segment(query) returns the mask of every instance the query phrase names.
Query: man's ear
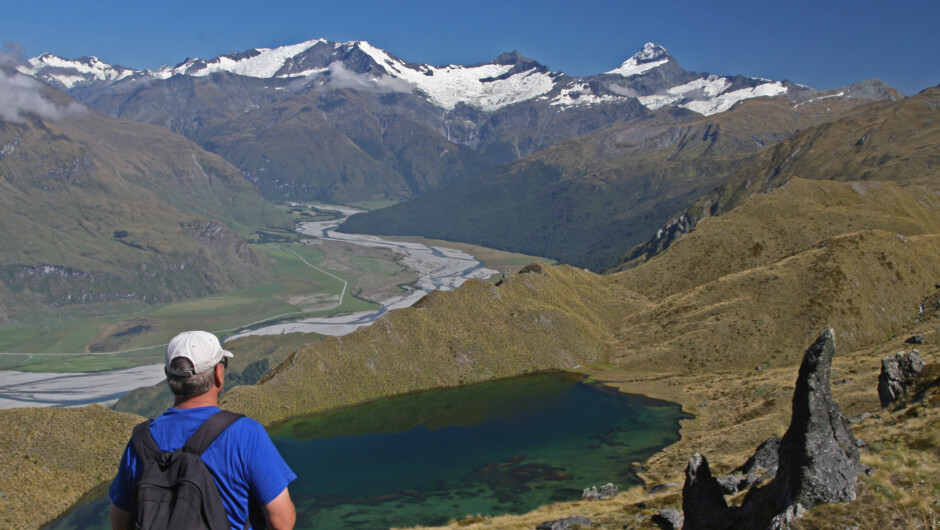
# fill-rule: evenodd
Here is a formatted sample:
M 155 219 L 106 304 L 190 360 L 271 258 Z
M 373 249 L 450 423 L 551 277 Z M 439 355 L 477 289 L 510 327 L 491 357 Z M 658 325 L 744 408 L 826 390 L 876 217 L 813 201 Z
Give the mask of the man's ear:
M 221 388 L 224 383 L 225 367 L 220 363 L 215 366 L 214 377 L 214 381 L 215 385 Z

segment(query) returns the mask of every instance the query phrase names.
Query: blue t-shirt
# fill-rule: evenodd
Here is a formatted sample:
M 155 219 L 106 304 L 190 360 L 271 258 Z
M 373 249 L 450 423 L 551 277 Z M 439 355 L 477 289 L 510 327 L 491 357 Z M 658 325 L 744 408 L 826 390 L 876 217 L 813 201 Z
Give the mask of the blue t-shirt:
M 232 529 L 243 529 L 248 518 L 248 503 L 249 495 L 263 506 L 273 500 L 297 477 L 282 458 L 261 424 L 249 417 L 237 419 L 203 452 L 202 459 L 212 474 L 219 489 Z M 220 410 L 217 406 L 187 409 L 170 408 L 151 422 L 150 431 L 158 447 L 165 451 L 173 451 L 181 448 L 192 434 L 211 416 Z M 122 457 L 119 469 L 109 489 L 109 496 L 113 504 L 119 508 L 130 511 L 133 503 L 133 490 L 142 471 L 142 463 L 139 459 L 133 444 L 129 442 Z

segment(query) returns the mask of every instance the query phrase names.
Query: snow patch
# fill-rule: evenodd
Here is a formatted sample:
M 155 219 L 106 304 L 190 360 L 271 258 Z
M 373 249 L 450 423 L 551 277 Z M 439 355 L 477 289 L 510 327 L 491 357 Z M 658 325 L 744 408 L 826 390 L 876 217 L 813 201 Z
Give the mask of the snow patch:
M 199 60 L 191 60 L 175 68 L 164 68 L 154 73 L 156 77 L 163 79 L 179 74 L 184 74 L 196 77 L 205 77 L 214 73 L 223 72 L 257 78 L 273 78 L 284 66 L 286 61 L 304 52 L 317 44 L 327 42 L 322 39 L 317 39 L 298 44 L 283 46 L 271 49 L 265 48 L 260 48 L 255 51 L 261 52 L 251 57 L 236 59 L 226 56 L 222 56 L 205 63 L 206 64 L 193 72 L 192 68 Z
M 559 95 L 552 99 L 550 105 L 564 107 L 586 106 L 623 100 L 625 98 L 612 95 L 599 96 L 593 93 L 589 85 L 582 83 L 575 83 L 563 89 Z
M 806 102 L 799 103 L 793 106 L 794 109 L 807 104 L 817 101 L 829 98 L 843 97 L 846 94 L 843 92 L 839 92 L 839 93 L 822 96 L 805 101 Z
M 731 83 L 727 78 L 715 75 L 711 75 L 707 77 L 696 79 L 688 83 L 669 88 L 663 93 L 639 97 L 639 102 L 651 110 L 656 110 L 664 106 L 677 103 L 683 99 L 699 97 L 714 98 L 730 87 Z
M 633 58 L 631 58 L 626 61 L 618 68 L 607 72 L 609 74 L 618 74 L 624 77 L 629 77 L 641 74 L 645 72 L 667 63 L 669 59 L 645 63 L 639 63 Z
M 680 106 L 707 116 L 727 111 L 735 104 L 743 100 L 761 97 L 772 97 L 786 94 L 788 90 L 781 82 L 773 82 L 759 85 L 755 87 L 747 88 L 721 94 L 717 97 L 707 100 L 693 101 L 680 105 Z
M 416 69 L 389 55 L 383 50 L 379 49 L 364 41 L 360 41 L 355 44 L 391 75 L 414 84 L 438 106 L 451 110 L 460 102 L 477 107 L 485 111 L 492 111 L 516 103 L 535 98 L 552 90 L 554 82 L 550 74 L 538 72 L 534 69 L 512 75 L 505 79 L 495 79 L 510 71 L 514 66 L 506 65 L 486 64 L 468 67 L 457 65 L 450 65 L 441 67 L 423 66 Z
M 787 93 L 787 89 L 781 82 L 770 82 L 761 84 L 755 87 L 726 92 L 731 85 L 731 81 L 726 77 L 714 75 L 710 75 L 669 89 L 662 93 L 638 97 L 639 102 L 651 110 L 656 110 L 667 105 L 677 105 L 707 116 L 727 111 L 735 104 L 744 100 L 759 97 L 770 97 L 777 96 Z

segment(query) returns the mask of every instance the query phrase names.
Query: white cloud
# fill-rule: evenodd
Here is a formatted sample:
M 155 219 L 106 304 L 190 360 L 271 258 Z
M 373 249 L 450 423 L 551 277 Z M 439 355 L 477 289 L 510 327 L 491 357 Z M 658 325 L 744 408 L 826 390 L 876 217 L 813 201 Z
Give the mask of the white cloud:
M 65 106 L 57 105 L 41 93 L 46 87 L 39 81 L 31 77 L 11 71 L 0 68 L 0 118 L 7 121 L 20 122 L 25 121 L 25 117 L 30 114 L 35 115 L 43 119 L 54 120 L 87 112 L 87 108 L 73 101 Z M 0 61 L 7 60 L 5 55 Z
M 358 74 L 347 69 L 342 62 L 337 61 L 330 64 L 326 74 L 317 76 L 317 90 L 331 90 L 350 89 L 364 92 L 383 93 L 411 93 L 416 86 L 407 81 L 386 75 L 374 76 L 368 73 Z
M 635 90 L 625 86 L 614 84 L 610 84 L 606 86 L 610 91 L 614 93 L 622 96 L 633 97 L 639 97 L 641 94 Z

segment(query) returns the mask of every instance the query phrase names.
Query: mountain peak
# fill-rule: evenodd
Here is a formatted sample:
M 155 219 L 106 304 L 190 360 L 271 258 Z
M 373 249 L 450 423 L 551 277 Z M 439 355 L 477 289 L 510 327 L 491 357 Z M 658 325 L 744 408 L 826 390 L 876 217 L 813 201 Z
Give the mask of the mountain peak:
M 532 61 L 523 55 L 519 52 L 515 50 L 511 52 L 504 52 L 497 57 L 494 61 L 494 64 L 509 65 L 513 65 L 520 62 Z
M 639 64 L 656 61 L 670 58 L 669 54 L 664 47 L 656 43 L 648 42 L 644 44 L 641 50 L 632 56 L 631 59 L 635 59 Z
M 663 46 L 652 42 L 647 42 L 640 50 L 620 65 L 617 69 L 607 72 L 609 74 L 617 74 L 625 77 L 629 77 L 640 74 L 669 62 L 672 58 Z

